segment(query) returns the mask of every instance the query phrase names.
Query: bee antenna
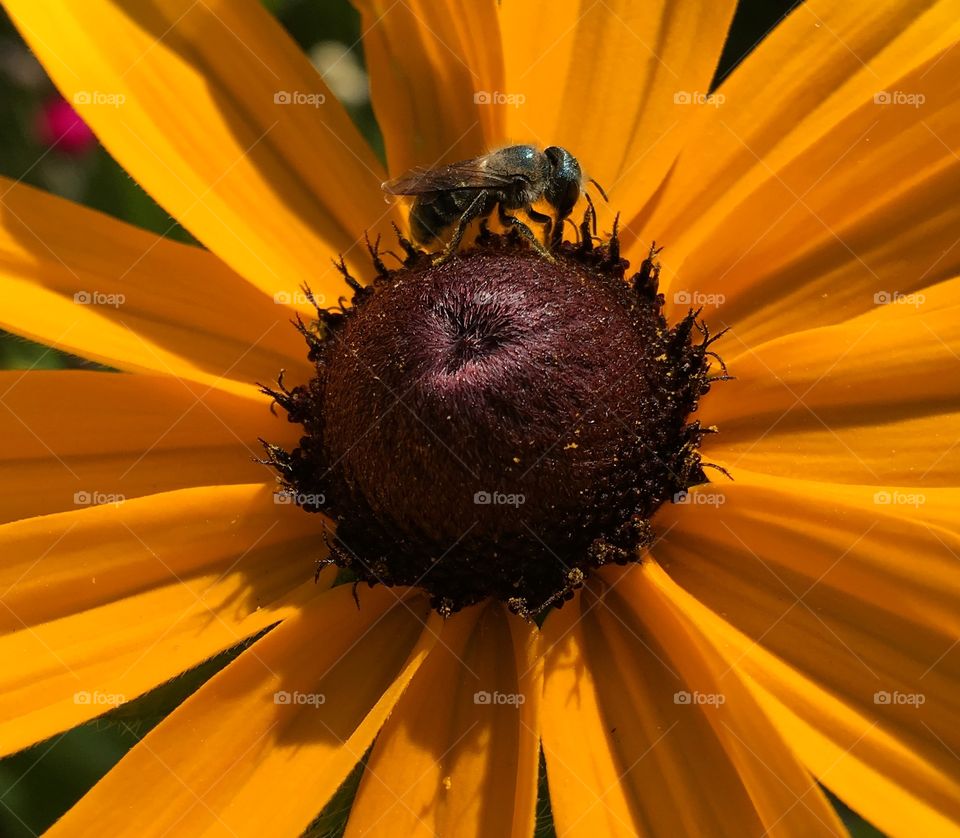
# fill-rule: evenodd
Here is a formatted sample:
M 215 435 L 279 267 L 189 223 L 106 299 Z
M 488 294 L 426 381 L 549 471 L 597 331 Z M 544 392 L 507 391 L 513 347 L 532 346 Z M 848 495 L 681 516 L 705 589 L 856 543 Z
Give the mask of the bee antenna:
M 594 185 L 600 193 L 603 198 L 605 202 L 609 203 L 608 197 L 605 191 L 595 179 L 589 177 L 588 182 Z

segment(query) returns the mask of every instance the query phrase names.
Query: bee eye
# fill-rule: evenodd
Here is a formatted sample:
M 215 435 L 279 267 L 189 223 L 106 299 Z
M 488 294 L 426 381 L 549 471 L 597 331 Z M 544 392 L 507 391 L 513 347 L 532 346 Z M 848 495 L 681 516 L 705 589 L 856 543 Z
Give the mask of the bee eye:
M 558 209 L 563 215 L 569 213 L 577 202 L 580 195 L 580 188 L 579 181 L 566 178 L 558 177 L 551 184 L 545 193 L 545 197 L 549 203 Z
M 555 147 L 549 147 L 543 152 L 555 169 L 561 167 L 561 160 L 562 156 L 559 148 Z

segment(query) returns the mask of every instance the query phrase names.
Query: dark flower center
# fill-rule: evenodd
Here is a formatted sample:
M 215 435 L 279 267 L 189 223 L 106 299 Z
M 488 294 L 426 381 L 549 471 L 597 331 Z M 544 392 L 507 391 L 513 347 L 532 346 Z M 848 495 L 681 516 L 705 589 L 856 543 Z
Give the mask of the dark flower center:
M 482 233 L 473 249 L 442 264 L 404 242 L 408 256 L 398 270 L 388 270 L 373 250 L 377 276 L 366 288 L 346 276 L 355 293 L 350 308 L 319 311 L 316 323 L 300 324 L 318 373 L 307 385 L 268 391 L 306 432 L 293 453 L 267 445 L 269 459 L 303 508 L 324 513 L 336 523 L 329 560 L 370 584 L 417 585 L 429 591 L 435 608 L 446 614 L 492 596 L 526 617 L 569 598 L 593 568 L 636 561 L 654 536 L 648 519 L 659 505 L 705 479 L 697 448 L 705 429 L 687 419 L 709 387 L 709 337 L 693 311 L 671 330 L 662 316 L 654 253 L 629 280 L 617 240 L 596 248 L 585 227 L 581 244 L 562 243 L 552 263 L 513 237 Z

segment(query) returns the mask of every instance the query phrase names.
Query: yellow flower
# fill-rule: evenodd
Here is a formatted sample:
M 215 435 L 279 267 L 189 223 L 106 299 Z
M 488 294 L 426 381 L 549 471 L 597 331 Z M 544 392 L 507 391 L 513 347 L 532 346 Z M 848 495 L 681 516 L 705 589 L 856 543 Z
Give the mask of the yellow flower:
M 418 590 L 361 589 L 312 582 L 320 534 L 316 518 L 275 500 L 273 476 L 252 461 L 258 436 L 295 446 L 293 427 L 271 417 L 255 382 L 312 375 L 288 317 L 309 307 L 298 289 L 306 281 L 331 304 L 344 290 L 330 259 L 342 253 L 357 276 L 369 273 L 362 231 L 387 234 L 397 216 L 378 188 L 387 175 L 304 56 L 255 0 L 6 0 L 5 7 L 54 80 L 122 166 L 208 249 L 180 246 L 11 181 L 2 182 L 0 246 L 1 327 L 128 372 L 2 372 L 4 454 L 0 538 L 0 746 L 8 754 L 97 716 L 270 626 L 276 625 L 149 733 L 53 830 L 53 834 L 299 835 L 371 746 L 347 834 L 531 835 L 541 743 L 559 835 L 834 834 L 843 830 L 819 783 L 893 836 L 960 833 L 960 561 L 958 443 L 960 259 L 960 21 L 955 0 L 881 3 L 810 0 L 799 7 L 709 96 L 709 86 L 735 3 L 360 1 L 375 106 L 393 175 L 419 164 L 462 159 L 510 141 L 572 148 L 622 212 L 626 254 L 636 266 L 653 238 L 665 245 L 663 289 L 674 320 L 692 305 L 731 327 L 723 356 L 739 381 L 710 393 L 701 419 L 722 429 L 704 448 L 736 481 L 701 486 L 654 518 L 658 540 L 641 564 L 596 574 L 579 596 L 536 628 L 489 603 L 442 621 Z

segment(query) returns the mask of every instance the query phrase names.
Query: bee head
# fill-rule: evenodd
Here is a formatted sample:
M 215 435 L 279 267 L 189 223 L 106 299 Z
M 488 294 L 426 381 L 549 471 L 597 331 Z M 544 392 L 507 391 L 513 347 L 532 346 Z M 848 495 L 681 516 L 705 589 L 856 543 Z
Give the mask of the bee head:
M 548 147 L 544 153 L 550 162 L 550 172 L 544 195 L 545 200 L 557 209 L 559 218 L 564 218 L 571 213 L 580 196 L 582 177 L 581 168 L 576 158 L 568 151 L 561 147 Z

